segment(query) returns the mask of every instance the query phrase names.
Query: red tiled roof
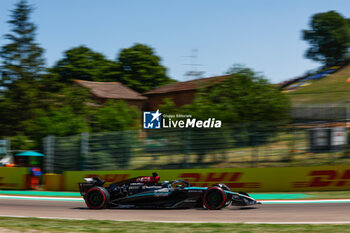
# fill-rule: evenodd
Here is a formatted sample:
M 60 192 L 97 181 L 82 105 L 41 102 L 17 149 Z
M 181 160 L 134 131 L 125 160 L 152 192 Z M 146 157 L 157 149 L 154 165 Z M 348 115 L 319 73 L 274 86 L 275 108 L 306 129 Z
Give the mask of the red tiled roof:
M 91 93 L 95 96 L 99 98 L 110 99 L 115 99 L 136 100 L 143 100 L 147 99 L 147 97 L 141 96 L 141 94 L 129 88 L 118 82 L 98 82 L 79 80 L 75 80 L 75 83 L 89 89 Z
M 183 82 L 178 82 L 160 87 L 149 91 L 143 94 L 146 95 L 159 94 L 166 93 L 182 91 L 195 90 L 211 82 L 215 83 L 218 82 L 224 81 L 226 78 L 230 76 L 231 75 L 225 75 L 221 76 L 218 76 L 206 78 L 197 79 Z

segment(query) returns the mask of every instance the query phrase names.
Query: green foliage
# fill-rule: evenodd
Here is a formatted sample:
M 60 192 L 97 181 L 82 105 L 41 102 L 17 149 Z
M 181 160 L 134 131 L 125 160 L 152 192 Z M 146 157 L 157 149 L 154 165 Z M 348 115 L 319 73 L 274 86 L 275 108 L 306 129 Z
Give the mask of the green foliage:
M 195 118 L 202 120 L 206 120 L 209 118 L 214 118 L 222 121 L 222 128 L 183 129 L 183 140 L 184 149 L 189 153 L 193 153 L 197 154 L 197 162 L 202 162 L 208 153 L 212 154 L 219 153 L 223 158 L 225 155 L 225 150 L 232 147 L 233 142 L 237 146 L 257 145 L 266 142 L 268 138 L 274 135 L 278 130 L 279 125 L 288 121 L 290 104 L 288 98 L 265 79 L 250 69 L 239 66 L 234 66 L 229 71 L 230 77 L 223 81 L 214 80 L 202 87 L 197 94 L 193 104 L 185 106 L 179 109 L 174 108 L 174 103 L 168 99 L 160 108 L 162 112 L 169 115 L 179 113 L 186 114 L 190 114 Z
M 60 92 L 56 93 L 50 98 L 50 99 L 55 102 L 53 103 L 55 106 L 59 106 L 63 107 L 68 106 L 72 109 L 73 113 L 79 116 L 88 116 L 91 112 L 92 107 L 90 107 L 90 105 L 92 106 L 96 105 L 95 101 L 91 99 L 91 95 L 88 89 L 80 87 L 81 86 L 69 86 L 60 90 Z
M 201 139 L 208 138 L 208 143 L 214 143 L 215 145 L 215 138 L 211 139 L 209 135 L 218 134 L 222 135 L 221 139 L 216 142 L 218 144 L 222 144 L 224 148 L 230 144 L 233 139 L 236 145 L 246 146 L 247 145 L 254 145 L 263 143 L 278 130 L 278 125 L 289 120 L 289 114 L 290 104 L 288 98 L 261 76 L 250 69 L 239 66 L 233 66 L 228 73 L 232 75 L 225 80 L 219 83 L 215 80 L 211 83 L 201 89 L 197 95 L 193 104 L 182 108 L 188 113 L 192 114 L 194 118 L 205 120 L 209 118 L 214 118 L 222 121 L 222 129 L 209 129 L 207 133 L 202 133 Z M 230 128 L 230 131 L 225 130 Z
M 338 13 L 334 11 L 328 11 L 330 12 L 320 13 L 313 15 L 310 24 L 311 30 L 303 30 L 303 39 L 309 42 L 311 46 L 306 53 L 306 57 L 316 61 L 319 61 L 323 63 L 328 66 L 336 64 L 344 60 L 349 48 L 350 44 L 350 26 L 347 19 Z
M 240 66 L 235 66 L 227 72 L 232 76 L 219 83 L 215 83 L 215 85 L 209 85 L 201 90 L 197 95 L 193 104 L 187 107 L 190 112 L 196 117 L 200 119 L 206 119 L 209 117 L 213 117 L 222 120 L 227 126 L 234 123 L 253 122 L 280 122 L 288 120 L 290 104 L 286 96 L 284 95 L 276 88 L 258 74 L 248 68 L 244 68 Z
M 60 60 L 50 69 L 50 73 L 45 75 L 44 78 L 45 84 L 52 90 L 57 90 L 61 88 L 65 85 L 73 83 L 74 80 L 78 79 L 82 80 L 108 82 L 117 81 L 122 83 L 130 88 L 140 92 L 144 92 L 160 86 L 174 82 L 175 81 L 166 76 L 166 68 L 160 64 L 160 58 L 154 54 L 153 49 L 143 44 L 137 44 L 130 48 L 124 49 L 120 52 L 117 62 L 106 59 L 104 55 L 94 51 L 84 46 L 75 47 L 64 52 L 64 58 Z
M 21 0 L 15 5 L 16 7 L 11 14 L 11 20 L 8 21 L 11 29 L 11 33 L 4 36 L 10 42 L 1 48 L 0 55 L 2 59 L 1 70 L 1 81 L 0 85 L 3 91 L 2 95 L 3 97 L 0 101 L 0 115 L 1 113 L 0 125 L 2 129 L 0 134 L 10 136 L 21 132 L 25 132 L 28 127 L 31 127 L 36 117 L 40 116 L 40 109 L 45 109 L 45 102 L 44 104 L 45 94 L 39 90 L 39 83 L 41 75 L 44 70 L 44 60 L 42 57 L 43 48 L 42 50 L 35 41 L 35 32 L 36 28 L 34 24 L 29 21 L 31 13 L 33 9 L 25 0 Z
M 121 82 L 130 88 L 135 90 L 139 92 L 145 92 L 160 86 L 172 83 L 175 81 L 166 76 L 166 68 L 160 64 L 160 57 L 155 55 L 153 49 L 145 45 L 141 44 L 136 44 L 129 48 L 122 50 L 119 55 L 118 59 L 120 63 L 121 75 L 120 82 Z
M 276 133 L 279 125 L 288 121 L 290 105 L 288 98 L 261 76 L 250 69 L 239 66 L 233 66 L 228 73 L 232 75 L 222 82 L 215 80 L 202 87 L 197 94 L 193 104 L 184 106 L 179 109 L 174 108 L 174 103 L 169 99 L 165 100 L 164 104 L 160 106 L 161 112 L 167 114 L 174 114 L 179 113 L 186 114 L 190 114 L 195 118 L 202 120 L 206 120 L 209 118 L 214 118 L 222 121 L 222 128 L 214 129 L 207 128 L 195 129 L 184 129 L 183 135 L 188 152 L 198 154 L 197 161 L 203 161 L 205 153 L 222 152 L 226 149 L 231 147 L 233 142 L 239 146 L 255 145 L 265 143 L 267 139 Z
M 87 158 L 85 158 L 85 163 L 88 170 L 115 170 L 120 166 L 116 166 L 116 164 L 113 158 L 110 153 L 102 151 L 93 152 L 88 154 Z
M 64 219 L 16 217 L 0 217 L 1 229 L 5 232 L 24 232 L 29 230 L 39 232 L 123 232 L 128 233 L 135 232 L 136 228 L 138 233 L 148 233 L 152 232 L 163 233 L 173 233 L 177 232 L 188 233 L 198 232 L 209 233 L 259 233 L 264 232 L 268 233 L 277 232 L 320 233 L 333 232 L 348 232 L 349 225 L 341 222 L 334 224 L 276 224 L 258 224 L 236 223 L 215 223 L 211 222 L 205 223 L 183 223 L 161 222 L 129 221 L 119 221 L 97 220 L 92 219 L 86 220 Z M 243 211 L 253 212 L 258 210 L 246 210 L 242 209 L 235 211 L 240 213 L 240 218 L 244 222 L 251 217 Z M 329 193 L 329 197 L 324 199 L 333 198 L 338 192 L 333 192 Z M 304 212 L 300 212 L 300 217 L 311 218 Z M 227 211 L 216 212 L 218 219 L 221 213 L 223 216 Z M 124 217 L 123 214 L 125 211 L 120 214 L 115 214 L 116 219 L 120 216 Z M 282 215 L 283 221 L 287 222 L 289 218 Z M 169 216 L 171 211 L 167 211 L 164 217 Z M 202 218 L 198 217 L 190 219 L 196 221 L 197 219 L 202 220 Z M 183 215 L 182 219 L 188 220 L 187 215 Z M 178 218 L 179 216 L 172 214 L 171 216 Z M 323 217 L 320 221 L 327 218 Z M 346 197 L 347 192 L 344 196 L 345 199 Z M 196 211 L 200 212 L 201 210 Z
M 21 134 L 19 134 L 15 136 L 10 137 L 11 145 L 11 150 L 29 150 L 34 149 L 37 145 L 34 140 L 30 139 L 29 137 L 24 135 L 20 133 Z
M 60 138 L 59 137 L 55 137 L 54 142 L 55 140 L 55 156 L 60 159 L 56 159 L 54 171 L 60 173 L 64 171 L 71 170 L 78 170 L 82 169 L 83 162 L 82 164 L 81 159 L 81 134 L 77 134 L 72 136 Z
M 89 98 L 89 94 L 84 88 L 76 87 L 68 87 L 61 90 L 58 95 L 51 99 L 54 101 L 48 109 L 37 118 L 35 124 L 28 128 L 28 131 L 37 139 L 44 137 L 47 135 L 68 136 L 91 131 L 95 132 L 114 131 L 126 130 L 136 126 L 136 121 L 138 118 L 138 111 L 136 107 L 132 107 L 121 101 L 116 102 L 112 101 L 108 101 L 103 107 L 97 107 L 97 103 Z
M 64 106 L 58 109 L 54 108 L 50 109 L 47 115 L 38 118 L 35 125 L 30 129 L 32 135 L 38 135 L 39 138 L 41 138 L 48 135 L 65 136 L 73 135 L 89 131 L 89 127 L 88 123 L 84 117 L 75 115 L 73 109 L 69 106 Z
M 91 134 L 94 143 L 91 143 L 89 148 L 90 152 L 86 161 L 86 165 L 85 169 L 90 170 L 104 170 L 108 169 L 112 170 L 119 169 L 126 169 L 129 165 L 131 159 L 132 153 L 132 149 L 137 141 L 138 131 L 120 131 L 118 132 L 109 132 L 103 133 Z M 98 162 L 95 161 L 98 160 Z
M 89 132 L 122 131 L 139 127 L 139 110 L 121 101 L 117 102 L 109 101 L 102 105 L 93 100 L 87 89 L 71 85 L 75 79 L 94 81 L 118 81 L 139 92 L 145 92 L 157 87 L 175 82 L 166 75 L 166 68 L 162 66 L 160 57 L 156 55 L 153 49 L 143 44 L 136 44 L 132 47 L 121 50 L 117 61 L 108 60 L 103 54 L 94 51 L 84 46 L 75 47 L 64 52 L 64 57 L 45 73 L 44 60 L 42 56 L 43 49 L 39 47 L 35 40 L 36 26 L 28 20 L 33 8 L 24 0 L 20 0 L 12 12 L 9 22 L 11 27 L 11 33 L 4 36 L 10 41 L 0 49 L 0 56 L 2 60 L 1 69 L 0 92 L 0 136 L 12 136 L 18 149 L 30 149 L 41 144 L 42 138 L 48 135 L 66 136 Z M 221 120 L 227 125 L 238 122 L 243 123 L 259 121 L 278 121 L 287 119 L 289 104 L 287 98 L 265 80 L 249 69 L 235 68 L 229 72 L 233 75 L 225 81 L 204 87 L 198 94 L 195 101 L 192 105 L 181 108 L 181 112 L 190 114 L 199 119 L 205 120 L 209 117 L 214 117 Z M 204 147 L 206 152 L 225 148 L 231 141 L 230 133 L 220 129 L 211 129 L 206 131 L 184 131 L 182 135 L 189 143 L 185 146 L 189 153 L 195 152 L 202 155 Z M 129 164 L 131 145 L 123 147 L 114 147 L 109 149 L 118 151 L 124 156 L 122 161 L 117 161 L 120 166 Z M 165 100 L 161 108 L 164 113 L 177 110 L 175 106 L 170 100 Z M 129 136 L 122 135 L 118 138 L 113 138 L 121 143 L 129 144 Z M 204 146 L 196 144 L 197 139 L 207 140 Z M 171 146 L 178 147 L 185 144 L 179 140 Z M 106 157 L 102 152 L 95 156 Z M 73 145 L 80 140 L 76 138 L 76 142 L 68 142 Z
M 161 101 L 163 101 L 163 104 L 160 105 L 159 108 L 163 114 L 174 114 L 180 109 L 176 107 L 174 101 L 173 103 L 172 99 L 168 98 L 165 98 Z
M 117 131 L 126 130 L 136 126 L 137 124 L 136 120 L 139 119 L 139 115 L 138 111 L 136 107 L 129 106 L 123 101 L 113 102 L 115 101 L 110 100 L 102 107 L 95 110 L 94 115 L 93 126 L 94 132 L 109 131 Z
M 10 42 L 2 47 L 0 52 L 0 56 L 2 59 L 1 72 L 1 85 L 6 87 L 15 80 L 23 79 L 28 80 L 38 79 L 40 75 L 44 70 L 44 60 L 42 57 L 43 50 L 35 41 L 35 34 L 36 26 L 29 21 L 33 8 L 29 6 L 26 0 L 21 0 L 15 5 L 16 7 L 11 13 L 11 20 L 8 21 L 11 29 L 11 33 L 5 35 L 5 38 L 10 41 Z
M 118 81 L 119 76 L 118 67 L 118 63 L 110 60 L 106 59 L 104 55 L 100 53 L 92 51 L 92 50 L 84 46 L 80 46 L 67 50 L 64 54 L 64 58 L 58 61 L 55 66 L 50 69 L 52 75 L 47 77 L 48 81 L 49 82 L 54 84 L 58 83 L 71 84 L 75 80 L 100 81 Z
M 230 138 L 231 129 L 227 128 L 197 128 L 199 129 L 193 128 L 195 129 L 188 129 L 185 133 L 185 141 L 184 141 L 187 145 L 188 152 L 198 154 L 196 161 L 198 163 L 202 163 L 204 159 L 204 155 L 209 154 L 213 155 L 217 153 L 221 154 L 223 160 L 225 156 L 225 150 L 231 148 L 231 136 Z

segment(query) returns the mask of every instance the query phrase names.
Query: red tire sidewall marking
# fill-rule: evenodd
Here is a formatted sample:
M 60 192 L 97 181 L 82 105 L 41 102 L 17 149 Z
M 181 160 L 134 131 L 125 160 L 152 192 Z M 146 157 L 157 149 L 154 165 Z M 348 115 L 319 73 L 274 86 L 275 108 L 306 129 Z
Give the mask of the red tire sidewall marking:
M 225 193 L 221 188 L 217 187 L 211 187 L 207 189 L 203 197 L 203 202 L 205 206 L 209 209 L 213 210 L 222 208 L 224 205 L 226 201 L 226 198 Z M 211 208 L 213 207 L 208 206 L 205 200 L 207 192 L 210 190 L 213 190 L 211 189 L 215 189 L 219 190 L 222 195 L 223 199 L 223 201 L 220 206 L 216 208 Z
M 94 207 L 90 206 L 87 200 L 88 198 L 85 199 L 85 201 L 89 208 L 94 209 L 100 209 L 105 203 L 106 198 L 104 192 L 98 188 L 93 188 L 87 191 L 89 192 L 86 193 L 86 197 L 91 191 L 95 190 L 100 191 L 98 192 L 102 193 L 103 197 L 103 201 L 101 205 L 97 207 Z

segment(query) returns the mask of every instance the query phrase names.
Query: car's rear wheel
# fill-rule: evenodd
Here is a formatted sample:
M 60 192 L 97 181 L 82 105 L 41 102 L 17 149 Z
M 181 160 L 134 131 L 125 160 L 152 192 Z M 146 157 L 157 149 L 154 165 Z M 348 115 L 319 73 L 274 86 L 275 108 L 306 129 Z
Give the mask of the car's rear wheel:
M 220 209 L 225 206 L 225 204 L 227 200 L 227 196 L 225 192 L 222 188 L 214 186 L 207 189 L 203 196 L 203 203 L 207 209 L 216 210 Z
M 84 198 L 87 205 L 90 209 L 102 209 L 107 208 L 110 201 L 110 195 L 108 191 L 105 188 L 101 187 L 97 187 L 95 186 L 88 190 Z

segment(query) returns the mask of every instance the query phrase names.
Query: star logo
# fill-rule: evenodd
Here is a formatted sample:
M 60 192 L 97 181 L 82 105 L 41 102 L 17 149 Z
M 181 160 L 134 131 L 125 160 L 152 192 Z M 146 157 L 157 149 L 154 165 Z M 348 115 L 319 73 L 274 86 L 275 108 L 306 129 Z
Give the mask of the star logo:
M 156 118 L 158 122 L 159 120 L 159 116 L 161 116 L 161 113 L 159 113 L 159 108 L 155 113 L 151 113 L 151 114 L 153 117 L 151 121 L 152 123 Z

